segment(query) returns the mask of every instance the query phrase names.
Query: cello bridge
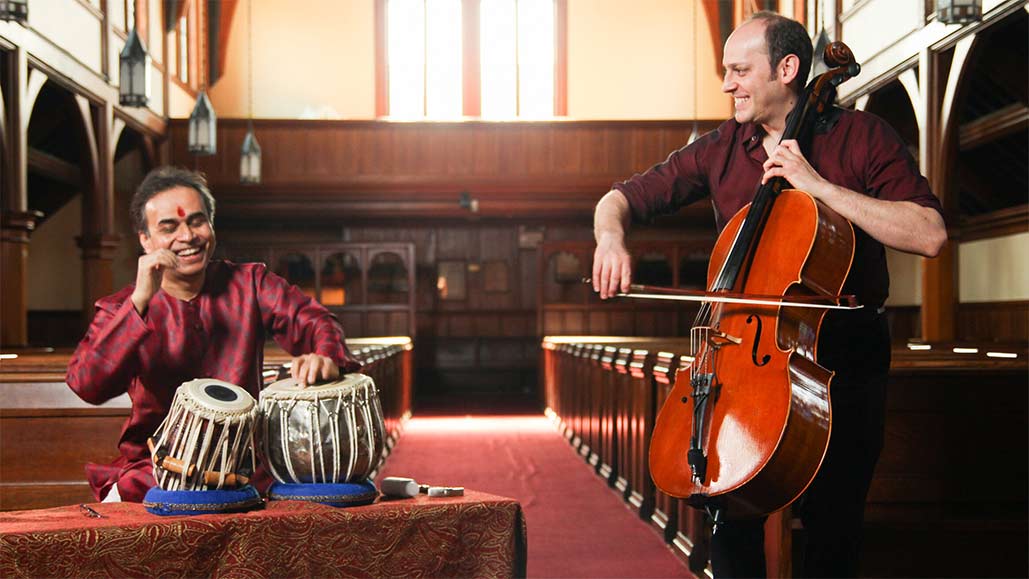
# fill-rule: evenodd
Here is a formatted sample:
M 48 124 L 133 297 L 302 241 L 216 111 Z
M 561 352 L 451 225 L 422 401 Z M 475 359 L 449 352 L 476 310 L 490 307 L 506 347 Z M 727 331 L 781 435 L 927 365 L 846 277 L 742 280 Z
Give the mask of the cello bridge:
M 741 338 L 727 334 L 723 332 L 710 327 L 697 327 L 693 329 L 700 332 L 709 346 L 716 349 L 729 344 L 739 345 L 743 342 Z

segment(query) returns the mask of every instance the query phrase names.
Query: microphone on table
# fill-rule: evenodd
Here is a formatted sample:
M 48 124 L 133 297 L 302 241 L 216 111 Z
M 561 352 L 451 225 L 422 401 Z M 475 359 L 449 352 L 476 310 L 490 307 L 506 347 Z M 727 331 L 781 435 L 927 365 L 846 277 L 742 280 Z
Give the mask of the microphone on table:
M 463 496 L 464 492 L 464 487 L 419 485 L 414 479 L 402 477 L 385 477 L 380 484 L 380 489 L 383 494 L 390 497 L 401 498 L 410 498 L 416 496 L 420 493 L 426 494 L 430 497 L 442 497 Z

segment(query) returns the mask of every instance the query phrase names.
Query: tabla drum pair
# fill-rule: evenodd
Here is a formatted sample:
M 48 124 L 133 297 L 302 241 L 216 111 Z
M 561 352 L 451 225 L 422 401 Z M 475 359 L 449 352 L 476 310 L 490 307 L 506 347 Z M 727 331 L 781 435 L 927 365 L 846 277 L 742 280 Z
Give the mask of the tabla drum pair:
M 289 379 L 274 383 L 262 393 L 260 406 L 240 387 L 214 379 L 198 379 L 183 384 L 177 391 L 169 414 L 149 441 L 157 486 L 151 490 L 163 496 L 153 501 L 158 507 L 167 506 L 168 501 L 202 501 L 214 510 L 191 509 L 187 512 L 224 512 L 238 508 L 222 508 L 206 503 L 216 498 L 208 492 L 200 499 L 189 495 L 189 491 L 219 491 L 227 494 L 228 502 L 243 504 L 259 498 L 248 482 L 256 466 L 255 438 L 272 475 L 281 484 L 291 485 L 312 483 L 354 485 L 360 488 L 343 488 L 374 500 L 374 487 L 366 481 L 380 465 L 384 441 L 384 428 L 380 402 L 373 381 L 365 375 L 352 374 L 332 383 L 302 388 Z M 247 492 L 245 497 L 233 495 L 233 491 Z M 184 498 L 167 494 L 184 491 Z

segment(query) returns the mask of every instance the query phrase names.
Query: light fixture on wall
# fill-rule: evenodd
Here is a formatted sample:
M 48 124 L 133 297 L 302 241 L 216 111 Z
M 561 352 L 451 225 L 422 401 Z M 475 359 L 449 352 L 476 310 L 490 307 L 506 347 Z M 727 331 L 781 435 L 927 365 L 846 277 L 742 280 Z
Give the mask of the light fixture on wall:
M 24 25 L 27 21 L 28 11 L 28 0 L 0 0 L 0 20 L 9 21 L 14 21 Z
M 946 24 L 962 24 L 980 21 L 982 20 L 982 4 L 981 0 L 936 0 L 936 6 L 937 20 Z
M 119 90 L 120 96 L 119 103 L 124 106 L 137 107 L 145 107 L 149 101 L 151 81 L 151 59 L 145 44 L 139 36 L 135 25 L 130 32 L 119 58 L 120 64 Z
M 253 112 L 253 72 L 252 9 L 253 3 L 248 1 L 248 102 L 248 130 L 244 138 L 241 151 L 240 172 L 240 182 L 244 184 L 259 184 L 261 180 L 261 149 L 255 136 L 252 122 Z
M 472 198 L 469 192 L 463 190 L 460 194 L 458 203 L 460 207 L 476 214 L 479 210 L 479 203 L 478 199 Z

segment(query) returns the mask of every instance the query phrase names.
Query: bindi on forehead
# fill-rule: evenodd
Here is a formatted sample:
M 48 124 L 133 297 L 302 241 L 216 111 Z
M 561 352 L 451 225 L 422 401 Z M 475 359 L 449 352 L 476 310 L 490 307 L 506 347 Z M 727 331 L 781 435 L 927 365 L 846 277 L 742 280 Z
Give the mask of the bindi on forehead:
M 186 214 L 185 210 L 180 206 L 178 206 L 177 209 L 177 213 L 180 218 L 185 218 Z

